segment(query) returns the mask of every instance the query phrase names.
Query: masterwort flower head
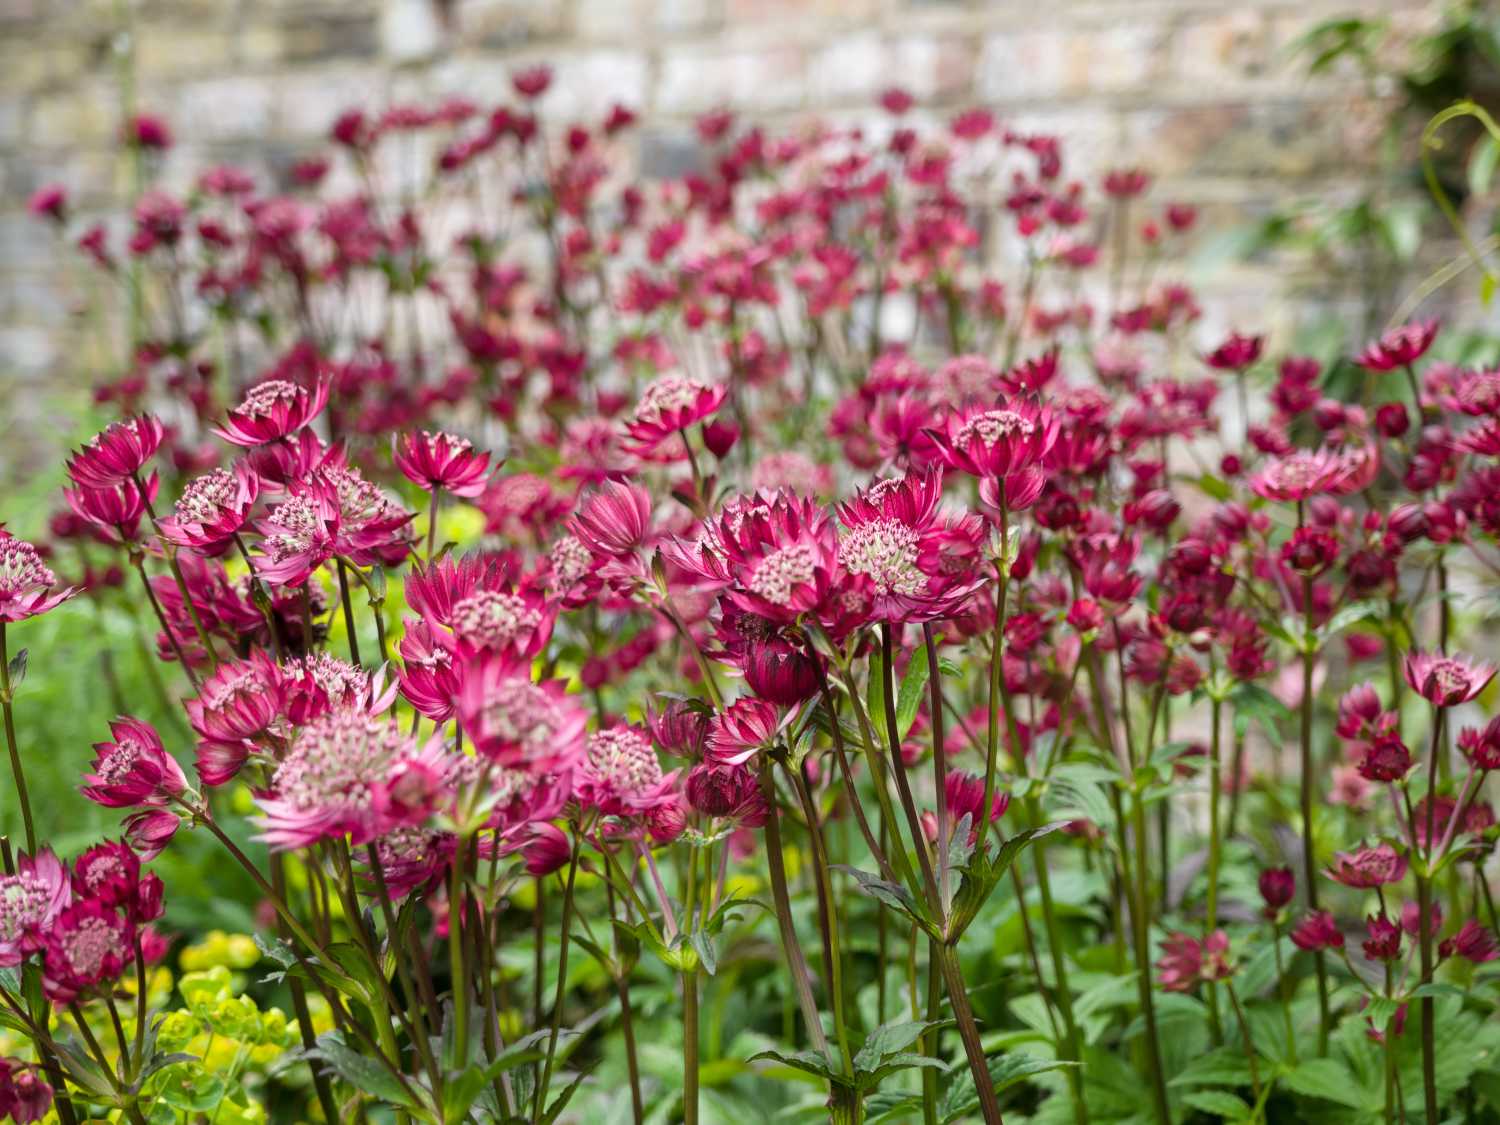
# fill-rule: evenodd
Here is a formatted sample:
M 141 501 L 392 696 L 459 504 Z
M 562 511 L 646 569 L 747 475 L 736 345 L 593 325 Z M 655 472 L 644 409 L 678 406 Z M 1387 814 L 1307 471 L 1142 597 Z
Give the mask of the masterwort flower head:
M 723 384 L 712 386 L 681 376 L 667 375 L 657 379 L 646 388 L 625 428 L 630 440 L 627 448 L 638 456 L 650 456 L 661 445 L 690 426 L 713 415 L 725 400 L 727 389 Z M 668 449 L 665 454 L 672 459 L 678 459 L 676 449 Z
M 319 378 L 311 388 L 283 379 L 271 379 L 252 387 L 246 394 L 238 407 L 228 412 L 224 425 L 212 429 L 215 434 L 234 445 L 250 448 L 282 440 L 300 431 L 319 414 L 327 404 L 331 383 L 327 378 Z
M 490 460 L 489 453 L 477 451 L 467 439 L 450 434 L 423 431 L 405 434 L 393 441 L 393 453 L 396 466 L 401 473 L 425 491 L 434 492 L 440 489 L 459 497 L 472 498 L 484 492 Z
M 132 479 L 152 458 L 162 443 L 164 432 L 159 420 L 149 414 L 113 423 L 78 450 L 67 463 L 67 471 L 74 484 L 82 488 L 105 489 Z
M 161 807 L 185 791 L 187 783 L 184 773 L 173 757 L 166 751 L 156 730 L 144 721 L 126 716 L 110 722 L 112 740 L 94 744 L 95 756 L 93 772 L 84 776 L 83 794 L 100 805 L 114 808 Z
M 46 566 L 34 545 L 7 532 L 0 526 L 0 622 L 15 623 L 44 613 L 79 593 L 79 588 L 71 587 L 51 592 L 58 580 L 52 570 Z
M 1407 655 L 1403 665 L 1403 674 L 1408 685 L 1435 707 L 1451 707 L 1471 701 L 1479 695 L 1496 675 L 1496 666 L 1465 656 L 1448 656 L 1441 653 L 1413 651 Z
M 55 919 L 71 902 L 69 875 L 65 866 L 50 849 L 42 848 L 34 856 L 20 855 L 13 875 L 0 875 L 0 967 L 16 966 L 27 956 L 44 948 L 46 935 Z

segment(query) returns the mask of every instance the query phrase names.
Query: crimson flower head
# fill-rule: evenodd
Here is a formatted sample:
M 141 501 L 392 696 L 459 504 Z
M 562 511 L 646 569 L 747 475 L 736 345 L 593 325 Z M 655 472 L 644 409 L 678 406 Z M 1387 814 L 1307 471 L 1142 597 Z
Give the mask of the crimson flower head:
M 1323 528 L 1309 526 L 1296 529 L 1291 538 L 1281 547 L 1280 558 L 1282 564 L 1298 574 L 1310 578 L 1315 578 L 1324 573 L 1339 560 L 1339 540 L 1333 533 Z
M 1456 955 L 1475 964 L 1486 963 L 1500 958 L 1500 947 L 1493 932 L 1471 918 L 1465 921 L 1457 932 L 1439 944 L 1439 957 L 1446 958 Z
M 47 218 L 61 225 L 66 221 L 68 205 L 68 193 L 66 187 L 58 183 L 50 183 L 39 188 L 28 198 L 27 209 L 28 213 L 37 218 Z
M 478 755 L 507 768 L 523 770 L 534 775 L 563 772 L 577 765 L 584 752 L 588 714 L 565 690 L 562 681 L 534 683 L 505 659 L 491 657 L 465 670 L 457 704 L 458 722 L 473 744 Z
M 711 714 L 702 704 L 695 701 L 669 699 L 661 710 L 648 706 L 646 714 L 647 727 L 657 748 L 668 755 L 696 760 L 702 756 L 703 746 L 708 733 Z
M 792 624 L 801 616 L 832 605 L 846 577 L 840 564 L 837 532 L 826 511 L 811 500 L 785 491 L 729 501 L 715 519 L 707 522 L 697 543 L 678 541 L 671 545 L 672 560 L 708 583 L 725 589 L 730 600 L 744 611 L 781 624 Z
M 1336 853 L 1334 863 L 1324 874 L 1347 887 L 1358 889 L 1368 889 L 1400 882 L 1407 872 L 1407 858 L 1387 843 L 1347 853 Z
M 1404 677 L 1409 686 L 1435 707 L 1450 707 L 1471 701 L 1478 696 L 1496 675 L 1496 667 L 1465 656 L 1447 656 L 1437 652 L 1423 652 L 1413 651 L 1407 655 L 1403 667 Z
M 1354 362 L 1367 370 L 1384 372 L 1410 365 L 1426 353 L 1434 341 L 1439 329 L 1439 323 L 1435 318 L 1424 321 L 1415 321 L 1390 330 L 1354 357 Z
M 649 456 L 666 440 L 717 412 L 727 395 L 727 388 L 722 385 L 711 386 L 682 376 L 668 375 L 657 379 L 646 388 L 633 415 L 624 425 L 630 439 L 629 450 L 639 456 Z M 668 459 L 676 459 L 676 450 L 669 450 Z
M 1362 946 L 1366 958 L 1373 961 L 1388 962 L 1395 961 L 1400 957 L 1402 931 L 1398 924 L 1382 914 L 1369 916 L 1367 920 L 1367 937 Z
M 741 827 L 761 827 L 767 818 L 768 810 L 764 795 L 753 772 L 745 765 L 723 765 L 703 761 L 689 771 L 684 786 L 684 793 L 690 806 L 707 816 L 734 820 Z
M 113 423 L 74 453 L 67 465 L 67 471 L 74 484 L 82 488 L 105 489 L 130 480 L 149 462 L 163 441 L 163 426 L 153 415 L 144 415 L 121 422 Z
M 1358 764 L 1359 775 L 1369 781 L 1386 782 L 1400 781 L 1411 768 L 1412 759 L 1410 751 L 1395 731 L 1386 731 L 1376 735 L 1363 745 L 1363 755 Z
M 619 558 L 631 555 L 644 544 L 650 533 L 652 508 L 651 498 L 644 488 L 634 483 L 608 480 L 597 489 L 587 494 L 569 528 L 580 542 L 598 557 Z
M 839 516 L 847 531 L 839 538 L 838 557 L 847 573 L 867 579 L 876 595 L 870 613 L 874 619 L 886 621 L 928 621 L 954 614 L 985 581 L 978 563 L 984 529 L 974 516 L 955 521 L 943 519 L 938 509 L 942 490 L 942 471 L 936 468 L 879 481 L 839 507 Z
M 329 397 L 330 381 L 323 377 L 311 389 L 290 381 L 279 379 L 268 380 L 253 387 L 246 393 L 240 405 L 227 413 L 225 424 L 212 430 L 215 434 L 234 445 L 251 448 L 282 440 L 300 431 L 323 410 Z
M 1233 974 L 1233 968 L 1227 957 L 1229 939 L 1224 930 L 1217 930 L 1200 941 L 1181 931 L 1172 932 L 1162 943 L 1163 956 L 1156 963 L 1162 988 L 1172 992 L 1192 992 L 1200 982 L 1224 980 Z
M 539 97 L 550 87 L 553 77 L 552 67 L 543 64 L 516 71 L 512 76 L 512 85 L 518 94 L 530 101 Z
M 1460 750 L 1476 769 L 1487 771 L 1500 769 L 1500 717 L 1495 717 L 1483 729 L 1467 728 L 1458 733 L 1457 744 Z
M 1250 478 L 1249 485 L 1253 492 L 1265 499 L 1287 502 L 1303 501 L 1324 492 L 1331 491 L 1342 475 L 1343 464 L 1338 454 L 1328 449 L 1314 451 L 1298 450 L 1273 460 Z
M 163 536 L 177 545 L 190 548 L 208 557 L 215 557 L 225 552 L 237 534 L 245 528 L 260 491 L 261 478 L 246 462 L 238 462 L 232 470 L 217 468 L 190 481 L 175 506 L 174 513 L 159 521 Z
M 1106 173 L 1103 182 L 1103 188 L 1106 194 L 1113 198 L 1124 199 L 1141 195 L 1149 186 L 1151 177 L 1145 170 L 1138 168 L 1112 169 Z
M 55 574 L 45 565 L 35 545 L 11 535 L 0 527 L 0 622 L 15 623 L 44 613 L 79 593 L 78 588 L 73 587 L 51 592 L 57 581 Z
M 1272 919 L 1292 900 L 1295 892 L 1295 876 L 1290 867 L 1267 868 L 1261 872 L 1258 881 L 1258 888 L 1265 905 L 1265 914 Z
M 92 773 L 84 776 L 83 795 L 101 805 L 113 808 L 157 807 L 165 805 L 185 790 L 188 785 L 182 769 L 165 749 L 157 732 L 150 724 L 129 716 L 116 719 L 109 724 L 113 740 L 94 744 L 96 753 Z
M 47 936 L 43 976 L 44 991 L 57 1004 L 70 1003 L 82 993 L 99 985 L 115 981 L 134 958 L 135 927 L 121 911 L 96 900 L 77 901 L 58 915 Z
M 103 841 L 86 850 L 74 861 L 72 880 L 75 899 L 92 900 L 123 910 L 130 921 L 139 924 L 158 919 L 162 912 L 163 885 L 159 877 L 152 874 L 142 875 L 139 856 L 123 842 Z
M 664 774 L 650 740 L 645 733 L 632 726 L 619 726 L 589 734 L 575 786 L 575 795 L 583 806 L 595 808 L 605 816 L 641 816 L 676 801 L 673 789 L 675 774 Z
M 24 1063 L 17 1059 L 0 1059 L 0 1120 L 7 1116 L 18 1125 L 29 1125 L 46 1117 L 52 1105 L 54 1092 L 53 1087 L 45 1081 L 38 1066 Z
M 432 492 L 442 489 L 460 497 L 471 498 L 484 492 L 490 460 L 489 453 L 476 451 L 467 439 L 446 433 L 423 432 L 405 434 L 393 441 L 395 465 L 401 473 L 425 491 Z
M 1290 938 L 1297 947 L 1306 951 L 1318 951 L 1334 948 L 1342 948 L 1345 942 L 1343 934 L 1339 930 L 1331 914 L 1325 911 L 1309 913 L 1291 932 Z
M 393 720 L 350 709 L 330 711 L 301 728 L 272 776 L 269 794 L 259 798 L 261 839 L 277 849 L 305 847 L 319 840 L 348 834 L 354 845 L 366 844 L 393 826 L 387 817 L 390 803 L 376 799 L 377 793 L 395 777 L 418 773 L 442 778 L 449 755 L 438 738 L 421 745 Z
M 1015 396 L 1000 399 L 994 407 L 987 409 L 974 408 L 948 414 L 943 430 L 932 433 L 941 457 L 948 466 L 978 477 L 999 478 L 1015 477 L 1041 462 L 1057 441 L 1059 424 L 1052 412 L 1034 397 Z
M 761 751 L 773 747 L 779 739 L 781 727 L 777 708 L 771 703 L 756 698 L 741 698 L 714 716 L 708 734 L 706 760 L 720 765 L 737 765 L 745 763 Z
M 1242 372 L 1252 366 L 1259 359 L 1263 349 L 1264 337 L 1243 335 L 1237 332 L 1231 332 L 1230 336 L 1217 348 L 1203 358 L 1206 365 L 1217 370 L 1225 370 Z
M 955 769 L 947 774 L 944 788 L 950 823 L 956 826 L 966 816 L 970 818 L 969 841 L 971 846 L 977 843 L 982 828 L 980 811 L 983 804 L 984 781 L 982 777 Z M 995 791 L 992 795 L 987 824 L 997 823 L 1008 809 L 1010 801 L 1009 793 Z
M 208 786 L 221 785 L 233 778 L 261 743 L 279 738 L 290 685 L 283 669 L 262 649 L 256 649 L 247 660 L 227 662 L 202 683 L 198 697 L 183 703 L 190 724 L 199 737 L 196 766 L 201 781 Z
M 0 967 L 12 967 L 44 947 L 46 935 L 57 917 L 71 902 L 70 882 L 66 867 L 50 849 L 43 848 L 33 856 L 19 855 L 14 875 L 0 875 Z
M 280 584 L 299 587 L 321 565 L 337 555 L 361 566 L 398 564 L 410 552 L 409 524 L 415 514 L 402 509 L 389 495 L 354 469 L 331 464 L 310 479 L 293 485 L 291 495 L 258 524 L 264 535 L 261 558 L 256 560 L 256 569 L 263 579 Z
M 1128 604 L 1138 595 L 1144 583 L 1143 578 L 1132 568 L 1139 551 L 1139 541 L 1133 536 L 1106 536 L 1089 536 L 1074 544 L 1073 553 L 1082 571 L 1085 590 L 1093 599 L 1107 607 L 1118 607 Z
M 148 506 L 155 500 L 159 487 L 159 477 L 154 471 L 144 481 L 144 490 L 131 479 L 103 489 L 83 487 L 64 490 L 64 497 L 75 514 L 92 525 L 112 542 L 130 543 L 137 539 L 142 518 L 146 515 Z
M 801 645 L 780 637 L 773 636 L 747 646 L 740 660 L 747 684 L 758 697 L 784 707 L 793 706 L 811 698 L 820 688 L 818 656 Z

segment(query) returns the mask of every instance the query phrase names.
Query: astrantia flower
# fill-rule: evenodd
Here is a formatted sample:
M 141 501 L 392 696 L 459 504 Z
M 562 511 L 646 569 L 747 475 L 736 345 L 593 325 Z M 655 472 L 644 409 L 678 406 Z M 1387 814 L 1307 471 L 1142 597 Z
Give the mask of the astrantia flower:
M 260 476 L 247 464 L 241 461 L 231 470 L 219 468 L 189 481 L 175 507 L 174 514 L 160 520 L 162 534 L 170 541 L 210 557 L 222 554 L 246 525 L 260 491 Z
M 630 726 L 619 726 L 592 733 L 587 739 L 584 757 L 575 782 L 575 796 L 583 805 L 593 807 L 605 815 L 619 816 L 641 813 L 658 804 L 670 794 L 672 777 L 664 775 L 650 740 L 641 730 Z
M 79 593 L 77 586 L 48 593 L 57 583 L 56 576 L 45 564 L 35 546 L 0 529 L 0 622 L 15 623 L 44 613 Z
M 545 647 L 557 614 L 557 606 L 528 584 L 511 589 L 478 589 L 454 604 L 448 620 L 459 656 L 466 661 L 482 653 L 506 653 L 517 660 L 533 657 Z
M 1315 578 L 1321 575 L 1338 561 L 1339 541 L 1333 533 L 1319 527 L 1303 527 L 1295 530 L 1291 538 L 1283 544 L 1280 553 L 1280 560 L 1284 566 L 1304 577 Z
M 702 762 L 689 771 L 684 786 L 684 793 L 691 807 L 707 816 L 732 820 L 742 827 L 759 827 L 766 821 L 768 811 L 763 793 L 753 772 L 744 765 L 730 765 Z
M 1346 886 L 1358 889 L 1368 889 L 1400 882 L 1407 872 L 1407 858 L 1387 843 L 1347 853 L 1336 853 L 1333 865 L 1325 871 L 1325 875 Z
M 244 447 L 255 447 L 284 439 L 302 429 L 324 409 L 328 399 L 331 381 L 320 378 L 311 389 L 283 379 L 271 379 L 251 388 L 237 408 L 228 412 L 224 425 L 213 429 L 214 433 L 232 444 Z
M 112 841 L 103 841 L 89 848 L 74 861 L 72 881 L 75 898 L 90 899 L 121 910 L 131 922 L 142 925 L 161 916 L 163 887 L 161 880 L 153 874 L 142 875 L 139 856 L 125 844 Z
M 758 752 L 773 747 L 779 740 L 782 726 L 776 706 L 759 699 L 742 698 L 715 715 L 710 726 L 706 747 L 706 759 L 715 763 L 734 765 L 746 762 Z
M 1191 992 L 1200 982 L 1222 980 L 1232 975 L 1233 970 L 1227 959 L 1229 940 L 1224 930 L 1216 930 L 1201 941 L 1181 931 L 1175 931 L 1164 940 L 1162 946 L 1163 955 L 1155 964 L 1159 971 L 1158 978 L 1163 988 L 1172 992 Z
M 1439 946 L 1440 957 L 1445 958 L 1456 955 L 1475 964 L 1486 963 L 1500 958 L 1500 947 L 1493 932 L 1471 918 L 1465 921 L 1454 935 L 1442 941 Z
M 1435 318 L 1425 321 L 1412 322 L 1390 330 L 1378 340 L 1370 344 L 1353 359 L 1355 363 L 1371 371 L 1388 371 L 1412 364 L 1428 351 L 1437 334 L 1440 324 Z
M 1250 478 L 1249 485 L 1252 491 L 1266 499 L 1288 502 L 1301 501 L 1331 490 L 1340 477 L 1344 466 L 1338 454 L 1328 449 L 1313 451 L 1300 450 L 1272 461 Z
M 970 821 L 968 840 L 971 846 L 977 843 L 982 830 L 1001 819 L 1009 807 L 1010 797 L 1008 793 L 997 791 L 993 793 L 987 823 L 980 813 L 983 802 L 985 784 L 982 777 L 958 770 L 947 773 L 945 780 L 945 796 L 950 826 L 955 828 L 967 816 Z
M 643 394 L 632 417 L 625 424 L 630 450 L 640 456 L 650 455 L 664 442 L 696 423 L 714 414 L 722 404 L 727 394 L 727 388 L 722 385 L 711 386 L 680 376 L 666 375 L 651 383 Z M 666 453 L 675 456 L 676 451 L 670 448 Z
M 1411 766 L 1412 758 L 1409 750 L 1399 736 L 1393 731 L 1376 735 L 1363 745 L 1363 753 L 1358 762 L 1359 775 L 1369 781 L 1384 782 L 1398 781 L 1405 777 Z
M 560 680 L 535 683 L 503 660 L 493 658 L 465 672 L 458 702 L 458 722 L 479 755 L 506 767 L 538 774 L 557 773 L 575 765 L 583 753 L 588 714 L 566 691 Z
M 67 471 L 74 484 L 82 488 L 105 489 L 131 479 L 151 460 L 163 440 L 163 429 L 160 421 L 150 414 L 110 425 L 76 452 L 67 464 Z
M 1401 953 L 1401 927 L 1383 915 L 1371 915 L 1367 919 L 1367 937 L 1362 946 L 1365 957 L 1371 961 L 1388 962 L 1397 960 Z
M 39 1066 L 24 1063 L 18 1059 L 0 1059 L 0 1120 L 8 1116 L 17 1125 L 30 1125 L 46 1117 L 53 1103 L 54 1089 L 43 1078 Z
M 399 471 L 425 491 L 432 492 L 441 489 L 459 497 L 472 498 L 484 491 L 490 459 L 489 453 L 476 451 L 469 440 L 451 434 L 424 432 L 406 434 L 394 440 L 394 460 Z
M 144 481 L 144 489 L 139 488 L 134 481 L 126 481 L 107 488 L 80 488 L 64 490 L 64 496 L 69 506 L 77 516 L 91 524 L 113 542 L 129 543 L 137 540 L 141 519 L 146 515 L 148 505 L 154 502 L 159 488 L 159 476 L 153 471 Z
M 651 528 L 652 501 L 648 492 L 634 483 L 607 480 L 597 489 L 586 494 L 569 526 L 575 537 L 597 556 L 609 558 L 629 556 L 644 544 Z
M 14 875 L 0 875 L 0 967 L 16 966 L 28 955 L 42 949 L 48 930 L 58 915 L 71 901 L 68 870 L 50 849 L 43 848 L 33 856 L 20 854 Z
M 302 586 L 314 571 L 337 555 L 361 566 L 398 564 L 410 551 L 409 523 L 415 514 L 401 509 L 388 495 L 354 469 L 332 467 L 293 487 L 291 496 L 273 509 L 258 525 L 264 537 L 255 569 L 265 580 L 289 586 Z
M 1460 750 L 1477 769 L 1487 771 L 1500 770 L 1500 717 L 1495 717 L 1483 729 L 1467 728 L 1458 733 L 1457 744 Z
M 378 714 L 388 709 L 396 693 L 395 685 L 385 686 L 382 672 L 373 676 L 364 669 L 323 651 L 314 653 L 289 662 L 284 670 L 285 712 L 290 722 L 300 726 L 333 710 L 355 709 L 369 715 Z
M 1265 906 L 1265 913 L 1268 918 L 1275 918 L 1279 911 L 1291 901 L 1295 892 L 1295 876 L 1290 867 L 1267 868 L 1258 877 L 1258 888 Z
M 1290 931 L 1291 940 L 1297 947 L 1306 951 L 1319 951 L 1331 948 L 1341 948 L 1345 943 L 1343 934 L 1339 930 L 1331 914 L 1325 911 L 1310 913 Z
M 288 685 L 285 671 L 262 650 L 257 650 L 245 661 L 226 662 L 201 686 L 198 697 L 183 703 L 190 723 L 200 738 L 196 766 L 201 781 L 210 787 L 222 784 L 233 778 L 261 742 L 280 738 L 279 726 L 286 704 Z
M 261 838 L 277 849 L 303 847 L 320 839 L 348 835 L 354 845 L 365 844 L 390 827 L 373 797 L 377 787 L 387 782 L 395 771 L 418 763 L 441 776 L 447 754 L 438 738 L 421 745 L 392 720 L 350 710 L 331 711 L 301 729 L 271 778 L 270 795 L 259 798 Z
M 867 579 L 875 596 L 871 616 L 883 621 L 926 621 L 953 614 L 986 580 L 977 563 L 983 531 L 977 519 L 945 520 L 938 511 L 942 487 L 942 471 L 936 469 L 878 482 L 838 508 L 846 530 L 839 540 L 839 559 L 846 572 Z
M 1248 336 L 1232 331 L 1227 340 L 1203 358 L 1207 366 L 1219 370 L 1244 371 L 1255 363 L 1260 357 L 1264 342 L 1264 336 Z
M 1446 656 L 1440 653 L 1413 651 L 1406 656 L 1403 666 L 1404 679 L 1413 689 L 1435 707 L 1449 707 L 1469 702 L 1478 696 L 1496 675 L 1496 667 L 1464 656 Z
M 673 699 L 660 711 L 648 705 L 645 721 L 657 748 L 672 756 L 694 759 L 701 757 L 711 721 L 711 714 L 702 703 Z
M 186 790 L 187 782 L 182 769 L 165 749 L 156 730 L 148 724 L 132 717 L 122 717 L 109 723 L 113 741 L 96 743 L 93 772 L 84 776 L 83 794 L 100 805 L 113 808 L 162 806 Z
M 47 934 L 43 978 L 44 988 L 49 998 L 59 1004 L 71 1003 L 81 993 L 98 985 L 116 980 L 133 959 L 135 928 L 120 911 L 92 899 L 73 904 L 58 915 Z
M 941 457 L 948 466 L 979 477 L 1005 478 L 1019 473 L 1042 461 L 1057 439 L 1059 423 L 1050 410 L 1033 398 L 1017 396 L 1001 400 L 993 407 L 986 409 L 973 408 L 947 415 L 943 430 L 934 433 Z

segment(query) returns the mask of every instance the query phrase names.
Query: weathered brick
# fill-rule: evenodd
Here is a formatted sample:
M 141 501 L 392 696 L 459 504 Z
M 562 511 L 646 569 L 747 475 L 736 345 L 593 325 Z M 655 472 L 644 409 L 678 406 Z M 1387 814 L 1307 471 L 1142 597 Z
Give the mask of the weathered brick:
M 274 120 L 274 91 L 271 84 L 259 77 L 237 77 L 229 76 L 184 82 L 176 88 L 176 99 L 171 115 L 173 126 L 181 137 L 188 140 L 218 141 L 262 137 L 269 131 Z
M 350 58 L 366 58 L 378 55 L 380 47 L 378 14 L 373 11 L 343 11 L 331 9 L 307 12 L 294 10 L 287 15 L 282 24 L 286 58 L 293 62 L 312 62 Z
M 662 58 L 654 111 L 671 114 L 695 114 L 726 104 L 750 112 L 791 109 L 804 103 L 806 88 L 803 54 L 792 46 L 708 52 L 693 48 L 673 49 Z
M 562 36 L 568 26 L 568 6 L 555 0 L 459 0 L 453 6 L 454 32 L 460 42 L 469 45 L 491 48 L 513 47 Z

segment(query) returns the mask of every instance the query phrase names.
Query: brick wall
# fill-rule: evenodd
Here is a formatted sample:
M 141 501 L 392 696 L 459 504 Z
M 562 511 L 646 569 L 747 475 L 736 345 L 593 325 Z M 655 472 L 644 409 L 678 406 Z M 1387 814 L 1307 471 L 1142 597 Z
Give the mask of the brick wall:
M 479 100 L 503 98 L 511 67 L 545 59 L 557 70 L 542 112 L 566 118 L 622 101 L 644 111 L 638 156 L 645 171 L 668 167 L 691 142 L 692 115 L 724 103 L 765 119 L 817 113 L 842 120 L 870 114 L 878 91 L 899 82 L 937 112 L 983 103 L 1020 126 L 1064 134 L 1075 170 L 1084 172 L 1126 160 L 1154 168 L 1163 195 L 1200 204 L 1208 228 L 1232 226 L 1291 196 L 1350 194 L 1371 168 L 1381 116 L 1346 73 L 1310 82 L 1287 48 L 1315 22 L 1346 11 L 1388 12 L 1396 26 L 1416 31 L 1436 20 L 1438 3 L 1410 0 L 684 0 L 143 0 L 134 5 L 135 94 L 139 108 L 167 115 L 178 137 L 165 171 L 178 184 L 210 160 L 231 159 L 272 173 L 319 146 L 335 113 L 345 105 L 462 92 Z M 120 12 L 131 0 L 0 0 L 0 374 L 9 388 L 65 376 L 77 337 L 68 322 L 66 286 L 47 232 L 21 211 L 31 189 L 52 179 L 67 183 L 84 208 L 104 206 L 127 180 L 113 141 L 120 114 Z M 1223 320 L 1225 295 L 1261 314 L 1240 321 L 1274 326 L 1287 317 L 1270 264 L 1221 266 L 1205 275 L 1211 317 Z M 11 394 L 0 401 L 8 416 L 34 409 Z

